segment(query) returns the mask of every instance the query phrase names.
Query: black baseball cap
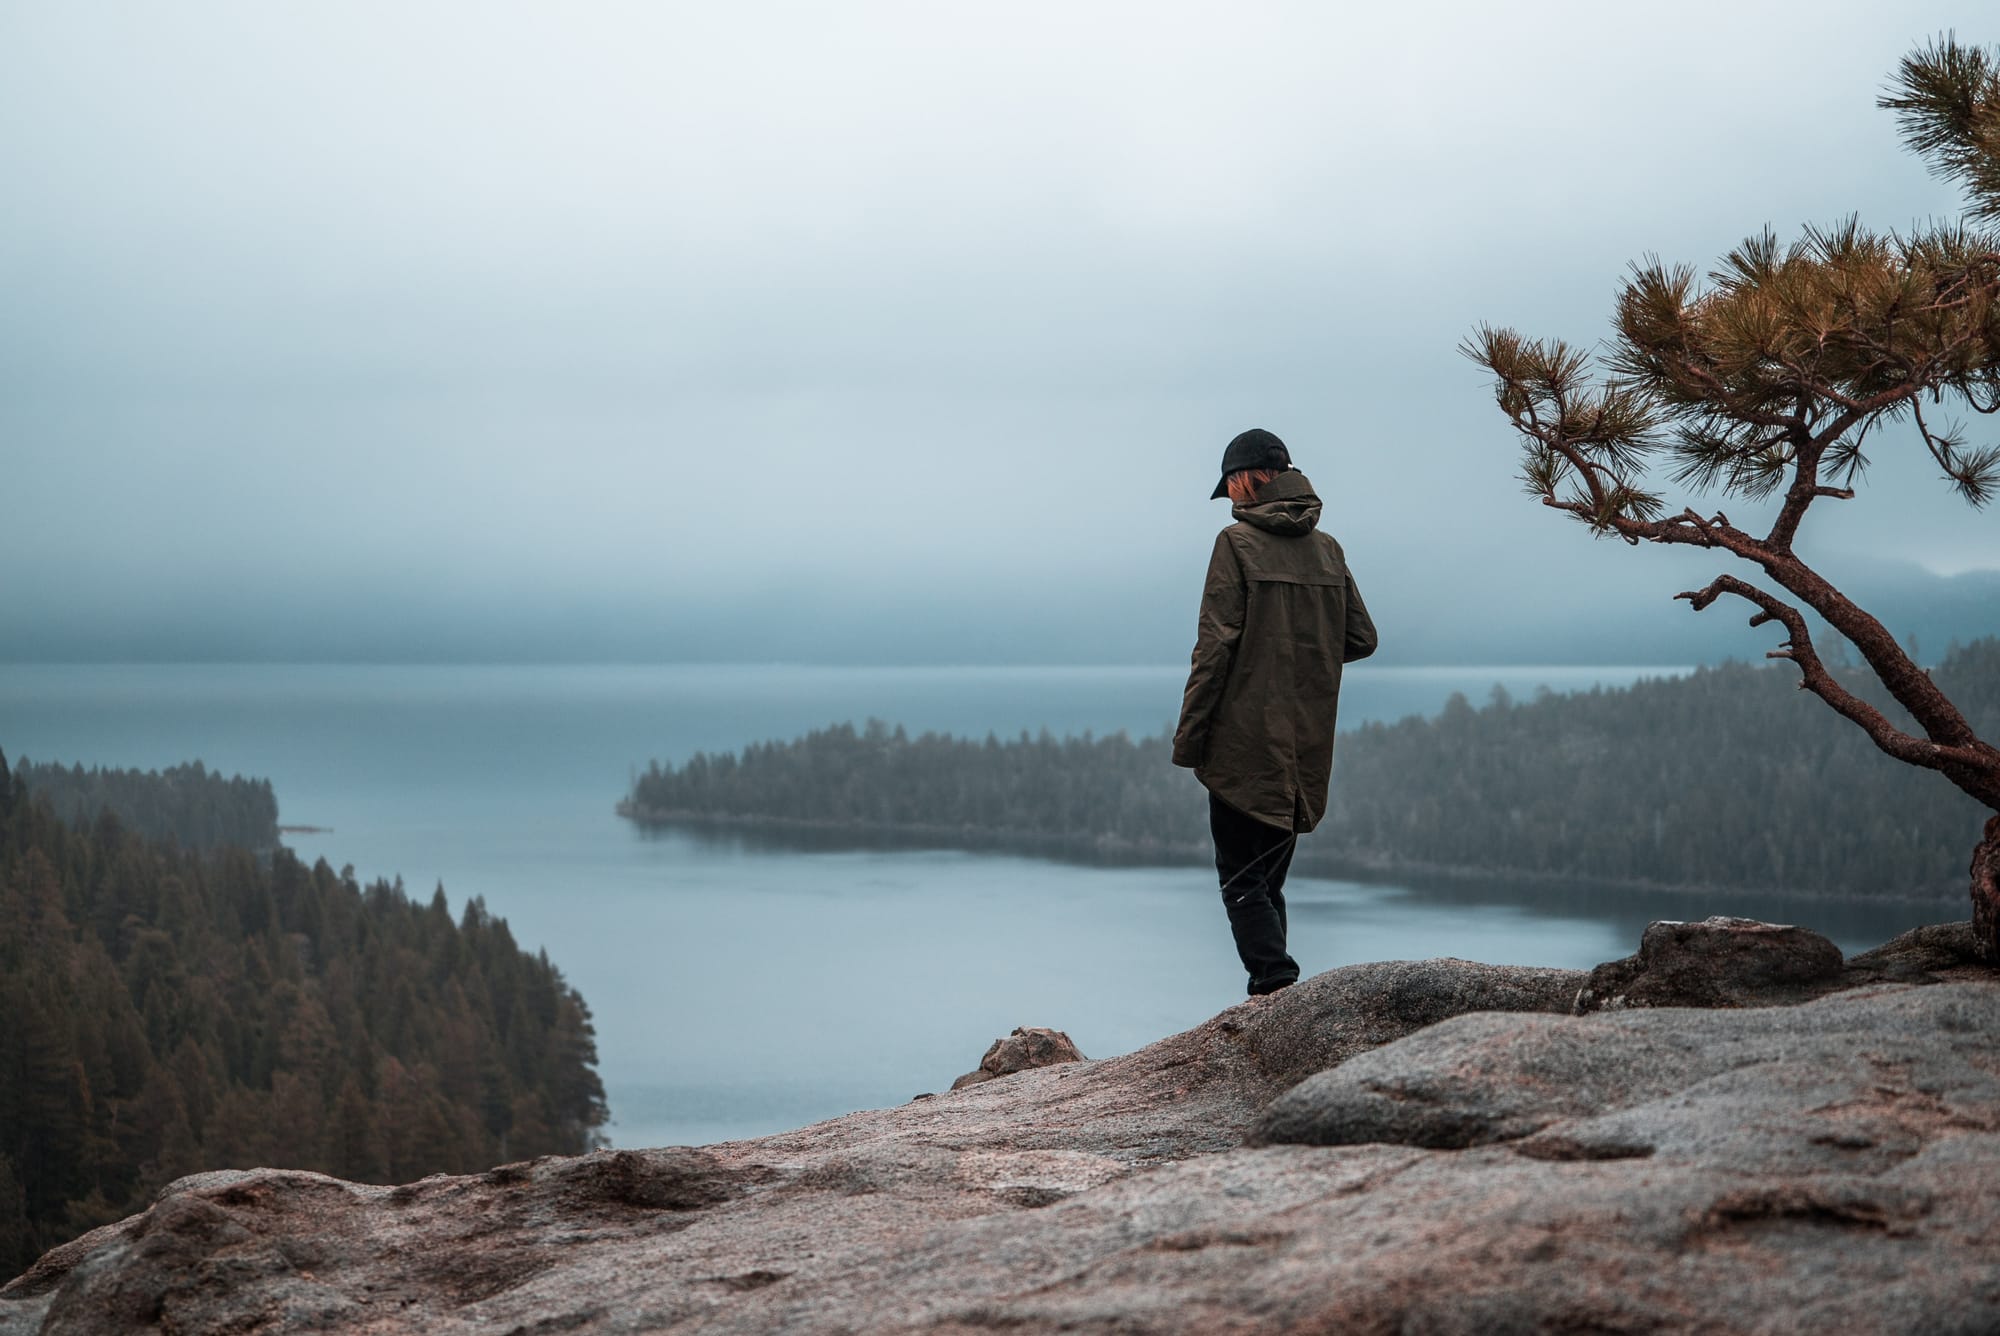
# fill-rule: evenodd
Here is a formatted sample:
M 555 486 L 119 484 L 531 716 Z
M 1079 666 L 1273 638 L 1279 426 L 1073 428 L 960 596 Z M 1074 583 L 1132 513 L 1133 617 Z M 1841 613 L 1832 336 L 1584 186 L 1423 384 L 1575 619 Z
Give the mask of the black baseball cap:
M 1221 465 L 1221 477 L 1209 499 L 1218 499 L 1227 495 L 1227 479 L 1230 474 L 1245 469 L 1267 469 L 1282 471 L 1292 466 L 1286 445 L 1273 432 L 1254 427 L 1235 436 L 1225 449 Z

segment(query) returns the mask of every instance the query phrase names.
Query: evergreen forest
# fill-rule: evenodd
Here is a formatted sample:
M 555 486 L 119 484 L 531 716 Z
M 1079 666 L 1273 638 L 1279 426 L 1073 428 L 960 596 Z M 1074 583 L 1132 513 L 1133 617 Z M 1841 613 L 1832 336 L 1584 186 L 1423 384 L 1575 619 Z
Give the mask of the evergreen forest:
M 476 898 L 454 920 L 442 888 L 421 904 L 390 883 L 367 885 L 279 849 L 265 859 L 230 843 L 202 850 L 188 833 L 235 828 L 269 786 L 176 782 L 199 769 L 181 768 L 151 781 L 173 791 L 146 797 L 143 777 L 117 772 L 102 791 L 120 794 L 85 824 L 72 825 L 36 788 L 0 763 L 0 1137 L 0 1275 L 17 1273 L 48 1247 L 142 1208 L 159 1186 L 192 1171 L 263 1166 L 315 1169 L 366 1182 L 403 1182 L 434 1172 L 464 1172 L 541 1154 L 584 1152 L 607 1117 L 589 1009 L 544 954 L 528 955 Z M 167 841 L 140 834 L 119 813 L 180 813 Z M 195 816 L 193 792 L 219 795 L 224 810 Z
M 269 781 L 224 776 L 210 771 L 199 761 L 154 771 L 38 764 L 22 758 L 14 770 L 14 781 L 28 788 L 62 820 L 74 826 L 88 826 L 101 811 L 112 811 L 126 829 L 148 840 L 171 840 L 189 849 L 213 849 L 227 844 L 265 853 L 278 846 L 278 805 Z
M 1966 860 L 1987 812 L 1946 782 L 1881 755 L 1861 731 L 1797 688 L 1795 669 L 1729 663 L 1630 687 L 1511 700 L 1500 688 L 1479 708 L 1455 695 L 1440 715 L 1362 725 L 1339 736 L 1329 817 L 1298 845 L 1296 870 L 1337 876 L 1490 875 L 1553 883 L 1660 888 L 1724 888 L 1830 897 L 1963 897 Z M 1166 738 L 1020 736 L 1010 741 L 919 735 L 873 720 L 859 730 L 848 724 L 644 771 L 620 810 L 639 822 L 839 831 L 941 845 L 1115 861 L 1202 861 L 1210 857 L 1204 793 L 1189 773 L 1172 767 Z M 2000 737 L 2000 638 L 1953 647 L 1932 674 L 1984 737 Z M 1865 669 L 1850 669 L 1844 680 L 1894 718 L 1900 713 Z

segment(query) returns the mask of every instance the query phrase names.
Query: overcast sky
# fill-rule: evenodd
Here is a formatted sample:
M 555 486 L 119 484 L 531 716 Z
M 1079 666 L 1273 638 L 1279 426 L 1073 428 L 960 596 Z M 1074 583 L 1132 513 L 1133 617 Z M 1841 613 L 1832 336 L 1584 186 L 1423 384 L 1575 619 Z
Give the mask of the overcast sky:
M 15 655 L 537 656 L 1165 659 L 1186 653 L 1202 566 L 1226 506 L 1206 500 L 1223 443 L 1251 424 L 1278 431 L 1318 489 L 1391 644 L 1436 644 L 1499 607 L 1588 621 L 1601 608 L 1664 601 L 1703 566 L 1592 540 L 1519 494 L 1509 431 L 1456 343 L 1482 319 L 1593 343 L 1627 262 L 1650 252 L 1705 265 L 1748 232 L 1844 216 L 1891 228 L 1958 211 L 1873 105 L 1901 54 L 1941 30 L 2000 41 L 1989 5 L 1968 3 L 1405 3 L 1392 6 L 1100 4 L 129 4 L 0 2 L 0 496 L 0 631 Z M 1816 515 L 1805 549 L 1834 571 L 1905 560 L 1944 574 L 2000 567 L 1997 515 L 1964 508 L 1908 441 L 1883 446 L 1863 500 Z

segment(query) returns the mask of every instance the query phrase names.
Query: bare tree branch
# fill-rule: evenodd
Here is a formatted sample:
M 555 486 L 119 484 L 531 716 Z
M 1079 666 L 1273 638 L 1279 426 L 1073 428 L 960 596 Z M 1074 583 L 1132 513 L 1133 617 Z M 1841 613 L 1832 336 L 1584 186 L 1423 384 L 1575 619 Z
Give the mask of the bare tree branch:
M 1867 733 L 1879 749 L 1900 761 L 1930 769 L 1942 769 L 1951 764 L 1974 765 L 1984 759 L 1974 748 L 1948 747 L 1903 731 L 1871 705 L 1845 689 L 1825 667 L 1813 645 L 1802 612 L 1739 578 L 1722 574 L 1702 590 L 1677 593 L 1676 599 L 1689 601 L 1695 611 L 1703 611 L 1724 594 L 1740 597 L 1760 609 L 1749 621 L 1753 627 L 1775 621 L 1784 626 L 1788 637 L 1784 644 L 1766 655 L 1793 661 L 1801 670 L 1800 688 L 1812 692 Z
M 1557 341 L 1525 340 L 1511 330 L 1483 327 L 1463 350 L 1495 375 L 1499 405 L 1519 434 L 1523 481 L 1542 504 L 1631 543 L 1658 542 L 1725 551 L 1760 568 L 1765 578 L 1843 635 L 1925 736 L 1907 731 L 1837 681 L 1815 653 L 1801 608 L 1730 574 L 1679 596 L 1700 611 L 1727 593 L 1753 604 L 1752 625 L 1782 624 L 1788 639 L 1770 655 L 1799 665 L 1801 683 L 1897 759 L 1938 772 L 1963 791 L 2000 813 L 2000 749 L 1983 739 L 1881 623 L 1798 558 L 1794 548 L 1806 517 L 1819 499 L 1850 500 L 1868 460 L 1861 447 L 1878 427 L 1910 419 L 1923 446 L 1966 502 L 1980 507 L 2000 493 L 2000 445 L 1969 448 L 1955 426 L 1935 431 L 1924 402 L 1963 401 L 1980 414 L 2000 414 L 2000 238 L 1965 224 L 1932 224 L 1907 236 L 1870 231 L 1852 217 L 1783 245 L 1768 226 L 1727 254 L 1703 285 L 1689 265 L 1636 264 L 1618 296 L 1606 378 L 1593 378 L 1584 355 Z M 1945 37 L 1905 58 L 1894 94 L 1880 103 L 1898 112 L 1905 139 L 1936 171 L 1967 186 L 1976 218 L 2000 222 L 2000 56 Z M 1782 494 L 1772 526 L 1761 538 L 1688 507 L 1673 515 L 1645 488 L 1649 466 L 1663 457 L 1675 483 L 1760 500 Z M 2000 962 L 2000 816 L 1994 817 L 1973 859 L 1974 920 L 1983 949 Z

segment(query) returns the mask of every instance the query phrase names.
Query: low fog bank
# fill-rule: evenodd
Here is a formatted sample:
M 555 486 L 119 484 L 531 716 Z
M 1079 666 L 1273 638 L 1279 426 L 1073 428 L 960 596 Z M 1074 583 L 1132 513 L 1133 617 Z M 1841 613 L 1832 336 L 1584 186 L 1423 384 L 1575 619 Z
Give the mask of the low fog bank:
M 1191 645 L 1204 548 L 1172 569 L 1115 580 L 1087 570 L 1066 581 L 1007 581 L 1000 571 L 974 585 L 755 585 L 727 596 L 688 592 L 664 577 L 656 587 L 514 590 L 499 585 L 468 591 L 425 587 L 419 572 L 398 592 L 270 584 L 250 572 L 175 591 L 102 590 L 86 596 L 18 588 L 0 597 L 0 662 L 781 662 L 843 664 L 1157 664 L 1181 661 Z M 1727 567 L 1698 553 L 1633 553 L 1577 536 L 1577 562 L 1536 572 L 1517 563 L 1443 574 L 1370 568 L 1361 553 L 1354 560 L 1383 638 L 1380 665 L 1687 664 L 1758 658 L 1780 638 L 1772 629 L 1751 630 L 1728 602 L 1696 615 L 1672 597 Z M 2000 571 L 1939 576 L 1914 565 L 1864 562 L 1829 568 L 1844 589 L 1933 662 L 1948 644 L 2000 631 Z

